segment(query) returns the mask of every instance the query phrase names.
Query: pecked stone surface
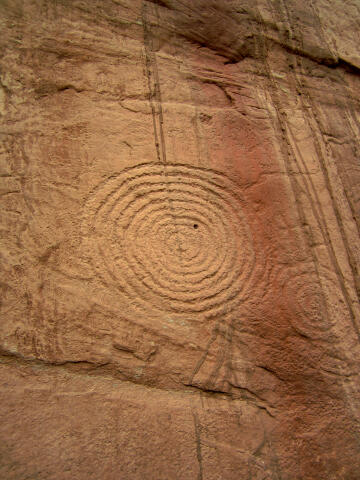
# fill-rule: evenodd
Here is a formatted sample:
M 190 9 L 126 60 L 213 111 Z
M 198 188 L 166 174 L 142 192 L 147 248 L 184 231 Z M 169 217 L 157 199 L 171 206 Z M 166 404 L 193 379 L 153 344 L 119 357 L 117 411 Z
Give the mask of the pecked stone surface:
M 152 479 L 357 480 L 360 472 L 359 406 L 359 138 L 359 2 L 248 0 L 163 0 L 39 1 L 1 0 L 0 5 L 1 36 L 0 85 L 1 296 L 0 349 L 0 477 L 5 479 Z

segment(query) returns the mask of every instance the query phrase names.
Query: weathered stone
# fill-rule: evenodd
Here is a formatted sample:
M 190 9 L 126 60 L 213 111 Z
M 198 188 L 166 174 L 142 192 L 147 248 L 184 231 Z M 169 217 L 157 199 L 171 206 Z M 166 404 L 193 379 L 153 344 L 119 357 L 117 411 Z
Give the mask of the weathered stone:
M 88 2 L 59 0 L 2 0 L 0 4 L 1 34 L 0 86 L 1 285 L 0 360 L 0 478 L 11 479 L 155 479 L 358 480 L 360 471 L 359 416 L 360 251 L 359 246 L 359 116 L 360 104 L 359 3 L 354 1 L 198 0 L 105 0 Z

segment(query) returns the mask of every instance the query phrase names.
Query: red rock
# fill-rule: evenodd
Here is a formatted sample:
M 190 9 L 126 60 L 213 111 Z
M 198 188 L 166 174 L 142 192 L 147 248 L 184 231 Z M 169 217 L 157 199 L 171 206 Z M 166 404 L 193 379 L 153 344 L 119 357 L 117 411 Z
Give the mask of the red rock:
M 359 97 L 358 4 L 319 0 L 303 5 L 296 2 L 174 0 L 52 1 L 1 1 L 0 111 L 2 122 L 0 138 L 1 248 L 0 396 L 0 479 L 155 479 L 358 480 L 360 468 L 359 431 L 359 167 Z

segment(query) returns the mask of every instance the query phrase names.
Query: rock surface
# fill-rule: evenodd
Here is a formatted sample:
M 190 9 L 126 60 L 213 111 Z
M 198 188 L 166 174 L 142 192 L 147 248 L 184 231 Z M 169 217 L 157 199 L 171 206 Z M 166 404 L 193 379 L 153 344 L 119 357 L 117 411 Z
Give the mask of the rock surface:
M 0 355 L 0 478 L 9 480 L 232 479 L 273 480 L 358 480 L 360 471 L 359 278 L 360 4 L 354 0 L 285 0 L 92 0 L 1 0 L 0 5 L 1 36 L 0 85 L 1 292 Z

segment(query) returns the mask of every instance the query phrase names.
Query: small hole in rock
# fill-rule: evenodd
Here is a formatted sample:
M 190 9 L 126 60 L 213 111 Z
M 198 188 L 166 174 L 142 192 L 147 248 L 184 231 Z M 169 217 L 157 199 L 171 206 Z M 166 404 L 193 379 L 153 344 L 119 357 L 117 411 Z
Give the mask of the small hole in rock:
M 193 227 L 194 229 L 198 229 L 198 224 L 194 224 Z

